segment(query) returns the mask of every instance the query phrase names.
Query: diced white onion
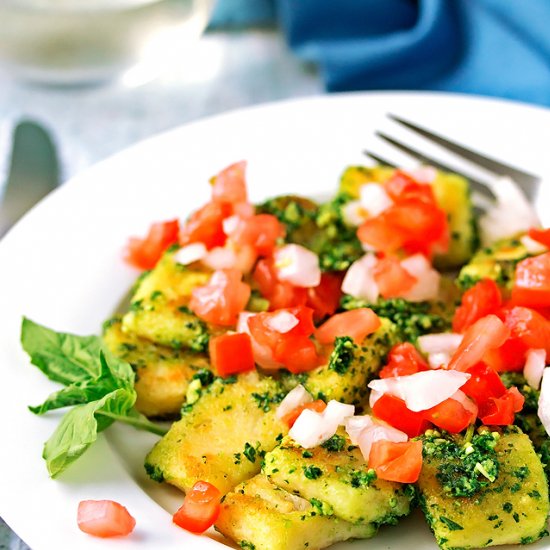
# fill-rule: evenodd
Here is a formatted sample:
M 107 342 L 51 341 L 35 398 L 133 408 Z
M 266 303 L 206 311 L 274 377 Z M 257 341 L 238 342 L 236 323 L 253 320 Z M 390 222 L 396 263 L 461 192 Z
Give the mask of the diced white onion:
M 283 417 L 300 406 L 312 402 L 313 398 L 309 392 L 300 384 L 291 390 L 280 403 L 276 411 L 275 416 L 279 419 Z
M 319 285 L 321 278 L 321 272 L 319 264 L 319 258 L 315 253 L 300 245 L 294 244 L 289 244 L 280 248 L 274 253 L 275 265 L 277 277 L 280 281 L 286 281 L 296 286 L 308 288 Z
M 372 409 L 377 401 L 385 394 L 381 391 L 377 391 L 373 389 L 370 393 L 369 400 L 369 405 Z
M 407 175 L 411 176 L 415 180 L 420 183 L 426 184 L 430 184 L 434 182 L 437 176 L 437 171 L 434 167 L 427 165 L 423 165 L 411 170 L 404 170 Z
M 518 233 L 525 232 L 532 227 L 540 227 L 540 222 L 533 207 L 517 183 L 508 177 L 500 177 L 486 182 L 496 198 L 496 203 L 480 217 L 479 222 L 482 244 L 487 246 L 501 239 L 512 236 Z
M 520 238 L 520 240 L 523 246 L 524 246 L 528 253 L 536 255 L 536 254 L 540 254 L 545 252 L 549 249 L 545 245 L 533 239 L 527 235 L 525 235 Z
M 408 292 L 404 293 L 402 297 L 410 301 L 416 302 L 420 301 L 437 299 L 439 292 L 439 288 L 441 276 L 431 265 L 424 255 L 420 254 L 415 254 L 401 261 L 401 266 L 418 280 Z
M 355 411 L 354 405 L 346 404 L 334 400 L 330 400 L 322 414 L 327 423 L 335 426 L 335 431 L 338 426 L 345 424 L 345 419 L 354 415 Z
M 371 254 L 367 254 L 352 264 L 349 268 L 344 278 L 341 288 L 344 293 L 359 299 L 363 299 L 369 302 L 376 302 L 379 295 L 379 290 L 372 273 L 373 269 L 377 262 L 376 257 Z
M 248 325 L 248 319 L 258 314 L 254 312 L 242 311 L 239 315 L 237 320 L 236 331 L 240 333 L 245 333 L 250 335 L 250 331 Z
M 289 436 L 304 448 L 309 449 L 321 444 L 332 437 L 336 430 L 333 425 L 329 425 L 322 416 L 323 415 L 309 409 L 305 409 L 301 413 L 289 431 Z
M 365 460 L 368 463 L 372 446 L 374 442 L 382 440 L 390 441 L 398 443 L 407 441 L 408 437 L 405 433 L 388 425 L 385 426 L 377 424 L 366 428 L 358 435 L 358 443 L 362 454 Z
M 359 200 L 353 200 L 355 201 L 350 201 L 344 205 L 341 209 L 343 219 L 346 224 L 351 227 L 356 227 L 360 225 L 369 217 L 369 213 L 364 208 Z
M 429 366 L 433 369 L 437 369 L 447 365 L 450 360 L 452 355 L 444 352 L 435 352 L 437 353 L 432 353 L 428 355 L 428 360 Z
M 363 185 L 359 188 L 360 202 L 364 209 L 372 216 L 377 216 L 394 204 L 392 200 L 386 192 L 383 186 L 377 183 L 368 183 Z
M 404 400 L 408 409 L 415 412 L 426 410 L 435 406 L 449 398 L 461 387 L 467 382 L 471 375 L 467 373 L 451 370 L 433 370 L 419 372 L 411 375 L 374 380 L 369 383 L 368 387 L 376 391 L 389 394 Z
M 526 360 L 524 368 L 524 375 L 527 382 L 532 388 L 537 389 L 539 388 L 546 364 L 546 349 L 529 349 L 526 354 Z
M 345 430 L 349 437 L 352 444 L 357 446 L 359 435 L 364 429 L 374 425 L 373 417 L 369 415 L 363 415 L 361 416 L 351 416 L 346 418 L 344 422 Z
M 233 215 L 223 220 L 222 225 L 223 231 L 227 236 L 231 236 L 237 229 L 241 222 L 241 218 L 237 215 Z
M 207 255 L 202 259 L 202 263 L 208 267 L 214 270 L 228 269 L 234 267 L 237 262 L 237 254 L 233 249 L 225 247 L 215 247 L 209 251 Z
M 472 423 L 477 418 L 478 412 L 478 407 L 476 403 L 471 399 L 463 392 L 461 390 L 457 390 L 450 398 L 454 400 L 459 402 L 466 410 L 472 413 L 473 417 Z
M 194 262 L 202 259 L 206 256 L 208 252 L 206 246 L 202 243 L 198 242 L 186 245 L 179 249 L 173 256 L 174 261 L 178 263 L 183 265 L 187 265 Z
M 538 406 L 538 415 L 548 435 L 550 435 L 550 368 L 545 368 L 543 373 Z
M 282 334 L 284 334 L 288 332 L 298 325 L 299 321 L 297 317 L 291 313 L 287 311 L 281 311 L 277 312 L 266 320 L 266 325 L 271 329 Z
M 418 337 L 418 345 L 421 351 L 426 354 L 444 353 L 452 355 L 459 346 L 462 341 L 463 337 L 461 334 L 455 333 L 439 333 L 437 334 L 429 334 Z

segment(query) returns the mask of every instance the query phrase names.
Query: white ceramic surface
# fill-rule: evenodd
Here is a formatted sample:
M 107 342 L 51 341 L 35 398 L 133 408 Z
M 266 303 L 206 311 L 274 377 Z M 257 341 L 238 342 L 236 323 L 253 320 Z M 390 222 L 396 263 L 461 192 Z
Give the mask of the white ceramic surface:
M 365 162 L 360 151 L 375 144 L 374 129 L 394 127 L 385 118 L 386 111 L 402 115 L 491 155 L 538 174 L 549 177 L 550 111 L 502 101 L 440 94 L 372 93 L 314 98 L 252 108 L 201 121 L 142 142 L 78 175 L 39 204 L 0 242 L 0 515 L 35 550 L 84 549 L 140 549 L 223 548 L 219 537 L 195 537 L 172 525 L 170 515 L 182 499 L 178 492 L 146 480 L 141 464 L 145 453 L 155 438 L 123 426 L 114 426 L 58 480 L 49 480 L 41 455 L 42 446 L 59 419 L 55 413 L 39 418 L 29 412 L 26 405 L 39 403 L 56 387 L 28 362 L 18 343 L 22 315 L 56 329 L 77 333 L 97 333 L 138 274 L 121 260 L 121 250 L 128 236 L 144 233 L 152 221 L 185 215 L 208 198 L 208 176 L 239 158 L 249 160 L 249 185 L 252 201 L 285 192 L 315 195 L 331 193 L 345 164 Z M 109 498 L 125 504 L 137 520 L 137 529 L 128 539 L 100 540 L 85 536 L 76 526 L 77 502 L 91 498 Z M 433 549 L 437 547 L 422 519 L 416 514 L 395 528 L 386 528 L 372 541 L 341 544 L 333 548 L 405 549 Z M 550 189 L 545 186 L 537 201 L 542 211 L 550 212 Z M 532 548 L 550 547 L 546 538 Z M 386 149 L 375 145 L 380 154 Z

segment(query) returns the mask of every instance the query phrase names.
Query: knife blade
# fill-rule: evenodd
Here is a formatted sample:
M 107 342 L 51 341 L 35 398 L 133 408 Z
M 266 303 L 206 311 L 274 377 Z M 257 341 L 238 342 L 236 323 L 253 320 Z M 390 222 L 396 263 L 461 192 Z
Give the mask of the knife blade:
M 27 120 L 21 120 L 14 129 L 7 181 L 0 205 L 0 238 L 33 206 L 59 184 L 59 166 L 55 146 L 47 131 L 35 121 Z

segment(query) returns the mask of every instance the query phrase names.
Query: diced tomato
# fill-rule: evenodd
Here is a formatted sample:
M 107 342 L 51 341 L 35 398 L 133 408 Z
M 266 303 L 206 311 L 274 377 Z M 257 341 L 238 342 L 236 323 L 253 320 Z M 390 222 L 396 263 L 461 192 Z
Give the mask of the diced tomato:
M 339 305 L 342 294 L 341 287 L 343 275 L 334 273 L 323 273 L 321 277 L 321 282 L 317 287 L 307 288 L 307 298 L 306 305 L 314 310 L 314 318 L 316 322 L 323 320 L 326 317 L 334 314 Z
M 245 333 L 227 333 L 211 338 L 209 342 L 209 352 L 212 366 L 221 377 L 226 377 L 231 375 L 249 371 L 255 369 L 255 364 L 252 349 L 252 343 L 249 335 Z
M 222 496 L 221 492 L 213 485 L 205 481 L 198 481 L 186 495 L 182 505 L 173 517 L 173 522 L 179 526 L 193 533 L 202 533 L 214 524 L 220 512 L 220 500 Z
M 381 323 L 377 315 L 369 308 L 359 308 L 357 309 L 334 315 L 319 327 L 315 332 L 315 336 L 318 342 L 324 345 L 334 343 L 336 337 L 344 336 L 348 336 L 352 338 L 356 344 L 360 345 L 365 337 L 378 329 Z
M 275 216 L 268 214 L 258 214 L 246 219 L 242 219 L 236 232 L 231 238 L 239 245 L 251 245 L 260 256 L 267 256 L 271 254 L 275 248 L 277 240 L 283 237 L 285 233 L 284 227 Z
M 262 295 L 270 302 L 270 311 L 303 305 L 306 303 L 308 295 L 308 289 L 296 287 L 289 283 L 277 280 L 273 258 L 265 258 L 258 261 L 253 274 L 253 279 Z
M 528 233 L 528 236 L 532 239 L 542 244 L 548 248 L 550 248 L 550 229 L 545 229 L 531 228 Z
M 304 306 L 300 306 L 271 313 L 263 312 L 250 317 L 248 321 L 248 326 L 252 337 L 259 345 L 268 347 L 272 352 L 274 361 L 281 364 L 292 372 L 296 373 L 314 369 L 319 363 L 319 358 L 315 345 L 309 338 L 314 330 L 312 309 Z M 285 311 L 295 316 L 298 320 L 298 324 L 288 331 L 283 333 L 274 330 L 269 322 L 282 311 Z
M 379 378 L 386 378 L 398 376 L 404 376 L 417 373 L 417 372 L 429 370 L 429 365 L 415 347 L 410 343 L 402 343 L 394 346 L 390 351 L 387 364 L 383 367 L 379 373 Z
M 460 402 L 452 398 L 448 398 L 436 406 L 424 411 L 424 418 L 442 429 L 452 433 L 459 433 L 476 420 L 473 413 L 465 408 Z
M 228 203 L 218 203 L 210 202 L 192 214 L 181 231 L 180 238 L 182 244 L 186 244 L 194 242 L 201 242 L 209 249 L 224 245 L 227 237 L 223 229 L 223 220 L 232 214 L 232 206 Z
M 485 353 L 502 345 L 509 336 L 510 331 L 498 317 L 494 315 L 487 315 L 474 323 L 465 333 L 462 342 L 448 364 L 448 368 L 463 371 L 467 371 L 472 366 L 481 361 Z
M 119 536 L 126 536 L 132 532 L 136 524 L 136 522 L 125 507 L 118 503 L 110 500 L 86 500 L 80 502 L 78 506 L 77 519 L 78 526 L 81 531 L 94 536 L 103 538 Z
M 550 306 L 550 251 L 538 256 L 527 258 L 519 262 L 516 267 L 514 285 L 512 289 L 512 302 L 517 305 L 537 308 Z
M 410 437 L 415 437 L 425 432 L 429 425 L 422 412 L 414 412 L 409 410 L 406 406 L 405 402 L 401 399 L 389 394 L 383 394 L 375 403 L 372 408 L 372 411 L 375 416 L 407 434 Z
M 417 279 L 401 266 L 401 264 L 397 258 L 388 256 L 384 258 L 379 259 L 373 269 L 373 276 L 378 287 L 380 293 L 383 298 L 389 298 L 402 296 L 414 286 L 417 281 Z
M 490 398 L 480 409 L 480 418 L 483 423 L 487 425 L 511 425 L 514 421 L 515 413 L 522 410 L 524 403 L 524 398 L 520 393 L 516 387 L 512 387 L 505 392 L 501 397 L 495 398 Z
M 504 321 L 511 331 L 511 337 L 519 339 L 527 348 L 538 349 L 545 349 L 550 355 L 550 321 L 536 311 L 525 307 L 516 306 L 506 310 Z
M 435 199 L 432 187 L 428 184 L 424 184 L 417 182 L 414 178 L 402 171 L 397 170 L 390 179 L 385 182 L 384 187 L 389 196 L 395 201 L 399 201 L 400 199 L 413 198 L 422 200 L 428 203 L 435 203 Z
M 156 264 L 166 249 L 179 241 L 179 223 L 177 219 L 164 222 L 158 222 L 152 224 L 146 237 L 142 238 L 133 237 L 129 239 L 127 246 L 125 259 L 134 266 L 144 270 L 152 269 Z
M 453 330 L 460 333 L 463 332 L 479 319 L 490 314 L 496 313 L 502 304 L 502 296 L 499 288 L 493 280 L 489 279 L 484 279 L 476 284 L 465 292 L 462 297 L 461 304 L 456 310 L 453 319 Z
M 198 317 L 210 323 L 225 326 L 231 326 L 236 324 L 238 314 L 243 311 L 250 297 L 251 290 L 248 284 L 242 282 L 242 273 L 236 269 L 226 269 L 215 271 L 207 284 L 193 289 L 189 307 Z
M 390 223 L 386 215 L 386 211 L 378 216 L 367 219 L 359 228 L 357 232 L 357 236 L 360 241 L 378 251 L 386 253 L 393 253 L 403 247 L 407 240 L 407 236 L 406 232 Z
M 241 203 L 247 201 L 247 194 L 245 177 L 245 173 L 247 164 L 245 160 L 232 164 L 223 170 L 213 178 L 212 189 L 212 201 L 219 203 Z
M 321 413 L 325 410 L 326 406 L 325 402 L 321 400 L 317 400 L 297 407 L 285 415 L 281 418 L 282 422 L 286 423 L 290 429 L 291 428 L 303 410 L 311 410 L 316 412 Z
M 422 467 L 422 441 L 412 441 L 396 443 L 384 440 L 374 441 L 371 449 L 368 463 L 369 467 L 374 468 L 379 479 L 403 483 L 413 483 L 417 481 Z
M 502 382 L 500 377 L 494 369 L 482 362 L 471 367 L 466 371 L 472 376 L 460 389 L 468 396 L 474 399 L 480 406 L 491 398 L 496 398 L 500 397 L 506 392 L 506 388 Z

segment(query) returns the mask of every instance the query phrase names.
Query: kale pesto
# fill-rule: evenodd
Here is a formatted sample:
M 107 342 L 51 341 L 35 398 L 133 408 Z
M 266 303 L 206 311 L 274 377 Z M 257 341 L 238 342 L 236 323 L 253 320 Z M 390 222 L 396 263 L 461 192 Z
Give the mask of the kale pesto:
M 335 345 L 329 359 L 329 369 L 334 371 L 341 375 L 345 374 L 348 370 L 353 362 L 356 350 L 358 350 L 358 347 L 349 336 L 344 336 L 342 337 L 337 337 L 335 341 Z

